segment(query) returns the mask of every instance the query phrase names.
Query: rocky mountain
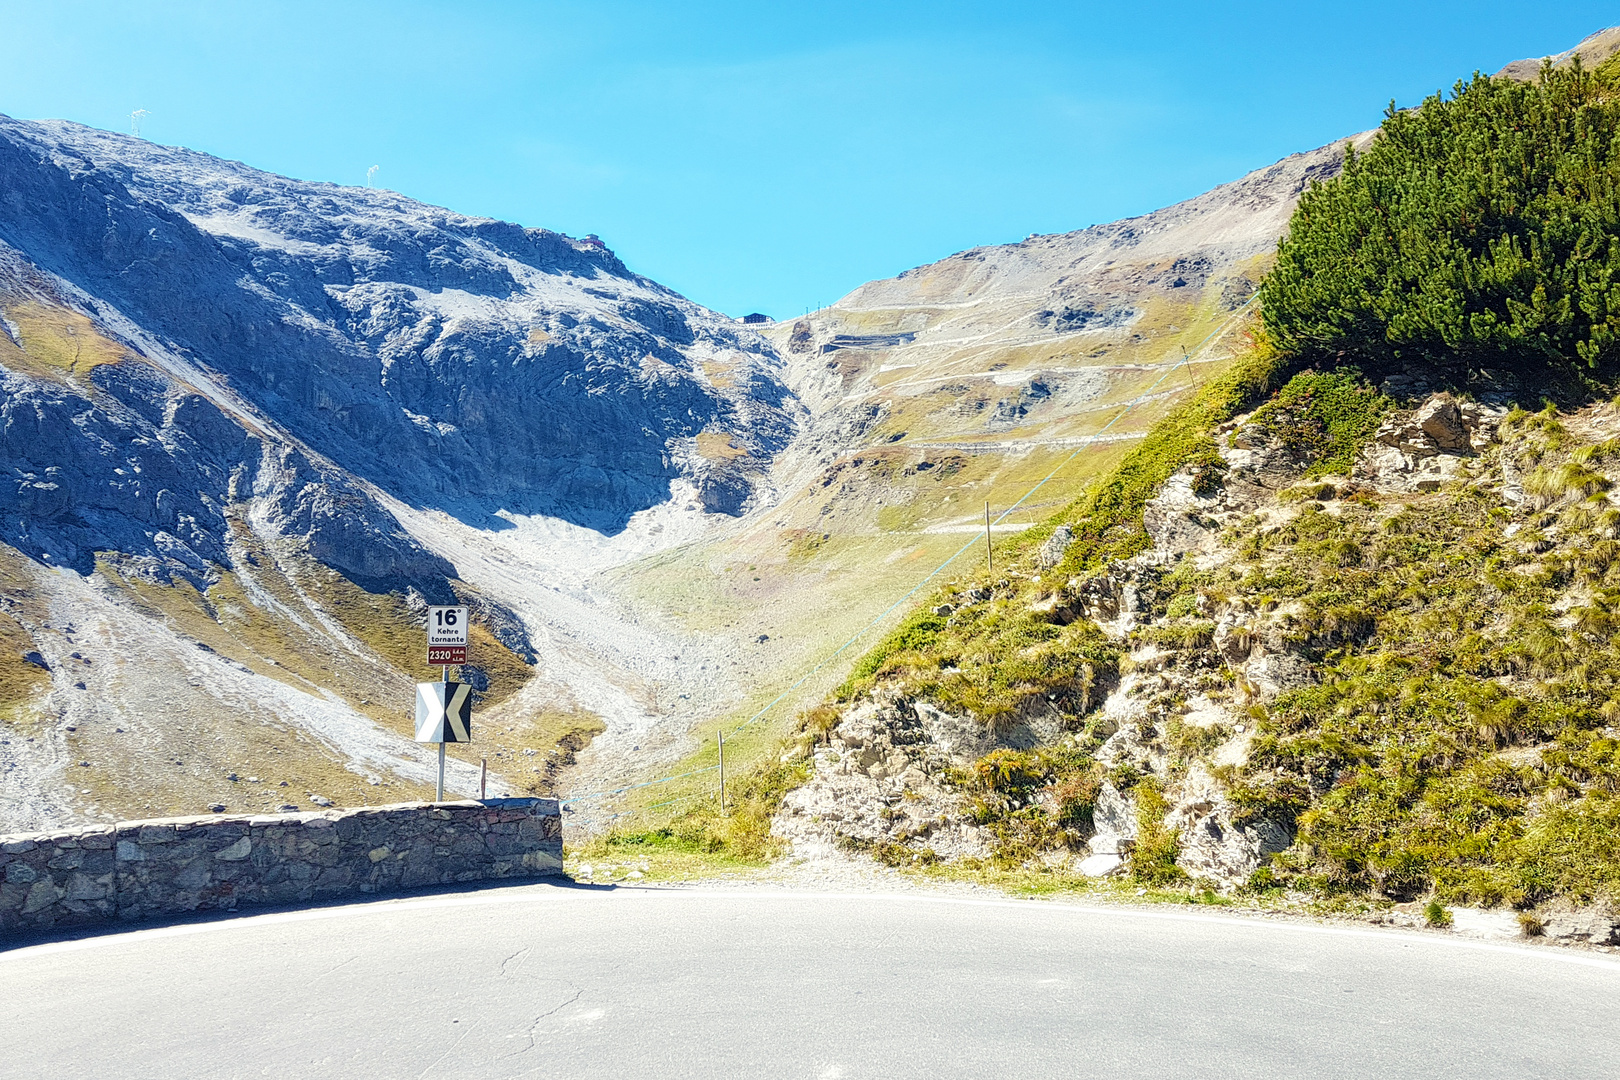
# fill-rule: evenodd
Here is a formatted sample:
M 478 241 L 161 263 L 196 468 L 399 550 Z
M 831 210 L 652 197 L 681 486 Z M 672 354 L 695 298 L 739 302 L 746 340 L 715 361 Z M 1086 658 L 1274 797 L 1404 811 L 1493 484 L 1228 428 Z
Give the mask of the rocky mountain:
M 1260 294 L 1266 332 L 1166 416 L 1094 486 L 1031 534 L 1002 544 L 994 564 L 933 585 L 798 729 L 760 820 L 800 858 L 859 850 L 890 866 L 926 866 L 1055 888 L 1331 911 L 1383 923 L 1601 946 L 1620 945 L 1620 726 L 1620 519 L 1619 356 L 1598 329 L 1593 339 L 1487 335 L 1491 328 L 1559 304 L 1600 321 L 1602 305 L 1549 297 L 1615 239 L 1608 194 L 1620 165 L 1593 131 L 1620 128 L 1620 32 L 1605 31 L 1544 66 L 1523 64 L 1391 116 L 1356 168 L 1306 198 Z M 1437 311 L 1454 301 L 1472 332 L 1417 348 L 1409 304 Z M 1522 251 L 1549 253 L 1498 292 L 1490 272 L 1445 273 Z M 1451 154 L 1484 173 L 1520 175 L 1533 194 L 1508 196 L 1438 163 Z M 1434 206 L 1448 206 L 1446 225 L 1407 223 Z M 1572 246 L 1567 221 L 1582 214 L 1595 221 Z M 1514 172 L 1527 158 L 1518 141 L 1537 141 L 1536 168 Z M 1343 334 L 1292 332 L 1310 318 Z M 1481 206 L 1507 210 L 1475 233 Z
M 1146 215 L 1063 234 L 1030 237 L 1020 243 L 976 248 L 862 287 L 814 316 L 775 327 L 771 337 L 791 363 L 790 381 L 814 407 L 819 424 L 847 428 L 851 416 L 865 411 L 883 445 L 962 445 L 981 454 L 1089 438 L 1114 404 L 1149 380 L 1148 373 L 1203 346 L 1205 360 L 1222 354 L 1235 312 L 1251 297 L 1302 190 L 1339 172 L 1346 144 L 1340 142 L 1283 160 L 1182 203 Z
M 150 631 L 107 642 L 105 658 L 145 684 L 162 681 L 209 636 L 196 626 L 161 647 L 178 621 L 197 613 L 231 639 L 208 647 L 272 683 L 293 669 L 300 694 L 336 700 L 343 724 L 363 733 L 373 694 L 407 689 L 410 652 L 382 647 L 374 612 L 355 614 L 327 590 L 296 579 L 336 573 L 353 604 L 472 598 L 494 637 L 495 657 L 533 662 L 545 621 L 461 580 L 455 540 L 434 551 L 425 520 L 491 535 L 534 517 L 605 539 L 623 534 L 635 514 L 678 499 L 699 516 L 738 514 L 756 500 L 765 465 L 791 439 L 801 414 L 769 345 L 728 320 L 630 271 L 596 239 L 569 236 L 441 211 L 388 192 L 295 181 L 203 155 L 61 122 L 0 121 L 0 535 L 17 574 L 5 598 L 16 622 L 9 706 L 23 725 L 53 732 L 5 743 L 25 747 L 38 739 L 58 752 L 40 765 L 39 746 L 9 752 L 11 811 L 21 824 L 70 811 L 37 802 L 68 755 L 61 727 L 80 741 L 89 716 L 140 726 L 131 717 L 163 711 L 135 702 L 109 702 L 69 672 L 86 654 L 72 635 L 88 601 L 118 622 L 143 608 Z M 217 716 L 224 708 L 212 680 L 181 679 L 193 692 L 187 716 Z M 255 692 L 275 714 L 320 713 L 332 700 L 275 704 L 282 688 L 261 684 Z M 103 587 L 67 600 L 52 566 Z M 342 676 L 310 657 L 347 655 L 367 671 Z M 297 637 L 281 661 L 254 633 Z M 241 627 L 220 608 L 221 590 L 239 590 Z M 83 792 L 109 799 L 133 773 Z M 291 604 L 260 579 L 269 575 L 296 594 Z M 162 610 L 177 594 L 199 611 Z
M 68 123 L 0 121 L 1 438 L 11 482 L 0 494 L 9 611 L 3 676 L 16 738 L 5 740 L 7 813 L 22 823 L 298 797 L 244 788 L 249 775 L 347 801 L 396 796 L 427 777 L 400 706 L 423 669 L 412 627 L 424 600 L 470 601 L 488 643 L 474 667 L 495 775 L 512 790 L 607 787 L 687 753 L 694 732 L 776 692 L 908 590 L 920 573 L 1046 472 L 1062 468 L 998 533 L 1025 527 L 1064 503 L 1233 352 L 1248 298 L 1301 190 L 1338 168 L 1342 145 L 1298 155 L 1185 203 L 1138 219 L 969 252 L 859 289 L 828 310 L 754 333 L 629 271 L 597 241 L 455 214 L 382 191 L 309 183 Z M 792 690 L 772 724 L 843 677 L 836 663 Z
M 1002 537 L 1049 517 L 1223 365 L 1243 342 L 1247 302 L 1303 189 L 1340 168 L 1343 143 L 1291 157 L 1180 204 L 1137 218 L 1006 245 L 983 247 L 861 287 L 825 310 L 763 329 L 785 361 L 784 378 L 808 411 L 804 427 L 771 466 L 774 501 L 694 542 L 626 565 L 610 575 L 613 592 L 693 633 L 739 642 L 721 655 L 722 680 L 707 691 L 724 704 L 789 691 L 771 715 L 779 724 L 841 681 L 847 668 L 832 663 L 803 680 L 807 668 L 843 644 L 985 526 L 986 502 L 998 517 L 1019 498 L 1018 511 L 993 527 Z M 983 557 L 977 548 L 958 568 L 970 573 Z M 685 738 L 690 720 L 680 715 L 671 724 Z M 608 773 L 589 773 L 593 786 L 607 786 Z
M 747 436 L 752 452 L 766 460 L 792 435 L 789 396 L 773 371 L 770 351 L 731 323 L 626 270 L 599 242 L 445 212 L 387 192 L 298 182 L 201 155 L 64 123 L 29 124 L 0 122 L 0 174 L 6 206 L 0 223 L 14 303 L 27 296 L 26 265 L 60 284 L 60 295 L 150 363 L 175 377 L 221 384 L 247 419 L 270 423 L 334 464 L 412 505 L 445 509 L 476 521 L 496 510 L 545 514 L 613 533 L 635 512 L 668 499 L 671 479 L 696 477 L 706 509 L 737 512 L 752 494 L 746 479 L 717 476 L 694 442 L 700 432 Z

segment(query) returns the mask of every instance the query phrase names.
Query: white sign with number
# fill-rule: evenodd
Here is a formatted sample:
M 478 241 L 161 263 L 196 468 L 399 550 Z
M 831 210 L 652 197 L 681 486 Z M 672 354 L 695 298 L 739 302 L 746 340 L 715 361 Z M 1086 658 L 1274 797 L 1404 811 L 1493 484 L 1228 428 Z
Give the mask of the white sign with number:
M 427 621 L 427 642 L 429 646 L 466 646 L 468 642 L 469 607 L 465 606 L 429 606 Z

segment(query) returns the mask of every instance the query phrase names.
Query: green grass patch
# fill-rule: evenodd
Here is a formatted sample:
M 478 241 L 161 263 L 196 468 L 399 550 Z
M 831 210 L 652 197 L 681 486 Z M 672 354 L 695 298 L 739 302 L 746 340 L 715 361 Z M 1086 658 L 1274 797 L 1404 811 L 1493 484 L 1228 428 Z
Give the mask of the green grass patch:
M 1195 397 L 1155 424 L 1141 444 L 1128 452 L 1117 467 L 1056 517 L 1069 524 L 1076 537 L 1059 571 L 1070 574 L 1086 572 L 1149 549 L 1151 541 L 1141 521 L 1144 505 L 1158 494 L 1169 477 L 1185 466 L 1199 467 L 1204 485 L 1216 484 L 1222 467 L 1212 434 L 1215 427 L 1234 416 L 1275 387 L 1286 369 L 1287 359 L 1262 341 L 1206 385 Z
M 1298 460 L 1309 462 L 1306 477 L 1348 473 L 1358 452 L 1369 441 L 1383 419 L 1394 407 L 1394 402 L 1371 387 L 1361 373 L 1349 368 L 1325 374 L 1309 372 L 1296 375 L 1250 418 L 1249 425 L 1273 439 Z

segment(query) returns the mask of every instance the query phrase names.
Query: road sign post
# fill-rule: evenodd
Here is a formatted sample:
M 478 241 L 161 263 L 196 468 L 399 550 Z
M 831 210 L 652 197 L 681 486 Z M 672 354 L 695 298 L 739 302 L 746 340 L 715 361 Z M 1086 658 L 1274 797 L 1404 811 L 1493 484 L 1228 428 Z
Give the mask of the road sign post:
M 443 801 L 443 788 L 445 761 L 445 744 L 450 742 L 463 743 L 471 741 L 471 684 L 454 683 L 447 681 L 436 683 L 417 683 L 416 712 L 416 742 L 439 743 L 439 763 L 436 801 Z
M 472 687 L 465 683 L 452 683 L 449 678 L 449 666 L 466 664 L 470 608 L 463 605 L 429 606 L 427 616 L 427 662 L 442 667 L 442 682 L 417 684 L 416 717 L 416 741 L 438 743 L 438 770 L 435 802 L 442 802 L 444 797 L 445 747 L 446 742 L 471 742 L 470 712 Z

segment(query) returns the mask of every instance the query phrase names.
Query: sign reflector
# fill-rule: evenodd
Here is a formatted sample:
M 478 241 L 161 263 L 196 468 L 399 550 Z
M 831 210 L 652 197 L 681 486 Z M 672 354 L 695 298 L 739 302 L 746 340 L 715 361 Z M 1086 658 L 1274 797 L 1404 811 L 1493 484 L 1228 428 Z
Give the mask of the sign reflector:
M 459 665 L 467 663 L 467 646 L 439 646 L 429 645 L 427 652 L 427 663 L 431 665 Z
M 471 741 L 471 684 L 450 682 L 417 683 L 416 716 L 416 741 L 430 743 L 463 743 Z

